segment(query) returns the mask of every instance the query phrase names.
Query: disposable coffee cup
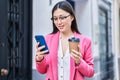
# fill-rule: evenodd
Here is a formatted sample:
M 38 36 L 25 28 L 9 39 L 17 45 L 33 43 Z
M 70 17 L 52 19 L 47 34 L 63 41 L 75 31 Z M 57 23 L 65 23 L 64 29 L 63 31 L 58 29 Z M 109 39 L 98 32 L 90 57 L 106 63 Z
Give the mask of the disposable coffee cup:
M 69 44 L 69 48 L 70 54 L 72 50 L 74 50 L 79 51 L 79 47 L 78 47 L 80 40 L 81 39 L 73 37 L 69 39 L 68 38 Z

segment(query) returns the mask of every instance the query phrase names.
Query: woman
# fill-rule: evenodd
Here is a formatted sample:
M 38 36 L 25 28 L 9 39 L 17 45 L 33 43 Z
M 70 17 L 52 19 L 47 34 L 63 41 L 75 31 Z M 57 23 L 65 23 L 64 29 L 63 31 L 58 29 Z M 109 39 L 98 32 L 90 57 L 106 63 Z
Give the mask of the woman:
M 46 55 L 44 53 L 48 52 L 48 50 L 44 51 L 41 51 L 45 46 L 38 47 L 39 43 L 36 46 L 37 50 L 36 55 L 36 67 L 38 71 L 42 74 L 46 73 L 46 80 L 85 80 L 85 77 L 92 77 L 94 74 L 94 68 L 92 52 L 91 45 L 91 40 L 79 33 L 78 29 L 75 16 L 74 11 L 71 5 L 66 1 L 59 1 L 53 8 L 52 13 L 52 17 L 51 19 L 53 23 L 53 32 L 50 34 L 49 34 L 46 36 L 45 37 L 49 50 L 50 53 Z M 79 51 L 73 50 L 72 51 L 70 54 L 69 49 L 68 39 L 72 37 L 75 37 L 80 39 L 80 43 L 78 46 L 80 50 Z

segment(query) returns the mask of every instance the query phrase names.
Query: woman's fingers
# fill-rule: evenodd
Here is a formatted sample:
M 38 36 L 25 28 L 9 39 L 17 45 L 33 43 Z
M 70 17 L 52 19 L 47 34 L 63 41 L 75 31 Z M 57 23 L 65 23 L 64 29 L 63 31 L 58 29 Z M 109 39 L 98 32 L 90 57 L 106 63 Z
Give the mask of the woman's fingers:
M 76 64 L 79 64 L 81 60 L 81 56 L 80 52 L 76 51 L 77 50 L 72 50 L 71 55 L 71 57 L 75 60 Z
M 45 48 L 45 46 L 41 46 L 37 48 L 37 52 L 41 52 L 40 51 Z
M 45 46 L 40 46 L 39 48 L 39 43 L 36 44 L 36 50 L 37 48 L 36 53 L 36 58 L 35 56 L 36 61 L 41 61 L 43 58 L 46 52 L 47 54 L 48 50 L 46 50 L 42 51 L 43 48 L 44 50 Z
M 44 50 L 46 51 L 39 51 L 35 54 L 38 55 L 45 55 L 46 52 L 47 54 L 48 50 Z
M 38 48 L 39 42 L 36 44 L 36 48 Z
M 48 52 L 48 50 L 43 50 L 45 51 L 38 51 L 36 54 L 36 61 L 40 61 L 39 62 L 44 59 L 42 58 L 47 54 L 44 54 Z
M 75 55 L 76 57 L 76 55 L 81 57 L 81 53 L 75 50 L 72 50 L 72 53 L 75 53 L 72 55 Z

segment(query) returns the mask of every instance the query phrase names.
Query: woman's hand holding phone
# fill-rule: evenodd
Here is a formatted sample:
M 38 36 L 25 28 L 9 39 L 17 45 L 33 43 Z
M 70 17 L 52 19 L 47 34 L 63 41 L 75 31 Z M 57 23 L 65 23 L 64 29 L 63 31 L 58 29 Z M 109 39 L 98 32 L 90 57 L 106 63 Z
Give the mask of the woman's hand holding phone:
M 44 44 L 43 46 L 39 46 L 40 43 L 38 42 L 36 45 L 36 50 L 37 48 L 36 55 L 36 62 L 39 62 L 43 60 L 44 58 L 45 53 L 50 52 L 47 50 L 43 50 L 45 51 L 41 50 L 45 48 Z
M 47 54 L 49 54 L 48 46 L 47 45 L 43 35 L 36 35 L 35 38 L 37 43 L 36 48 L 37 49 L 36 54 L 36 61 L 40 61 L 39 62 L 43 60 L 44 59 L 44 55 Z

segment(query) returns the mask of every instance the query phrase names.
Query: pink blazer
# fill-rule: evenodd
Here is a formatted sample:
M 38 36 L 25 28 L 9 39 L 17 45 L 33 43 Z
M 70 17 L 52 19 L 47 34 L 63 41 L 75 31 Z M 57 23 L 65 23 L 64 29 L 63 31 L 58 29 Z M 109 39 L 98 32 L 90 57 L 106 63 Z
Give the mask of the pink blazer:
M 75 31 L 74 35 L 75 37 L 80 38 L 80 43 L 82 58 L 80 65 L 76 66 L 74 61 L 71 57 L 70 60 L 70 80 L 84 80 L 86 76 L 87 77 L 92 77 L 94 74 L 94 67 L 93 60 L 91 44 L 91 40 L 84 36 L 80 34 L 77 34 Z M 36 67 L 39 73 L 40 72 L 42 74 L 46 73 L 46 80 L 58 80 L 58 67 L 57 69 L 58 61 L 58 56 L 57 58 L 58 50 L 59 36 L 60 32 L 55 33 L 57 34 L 50 34 L 45 37 L 50 53 L 44 57 L 43 61 L 39 62 L 36 62 Z

